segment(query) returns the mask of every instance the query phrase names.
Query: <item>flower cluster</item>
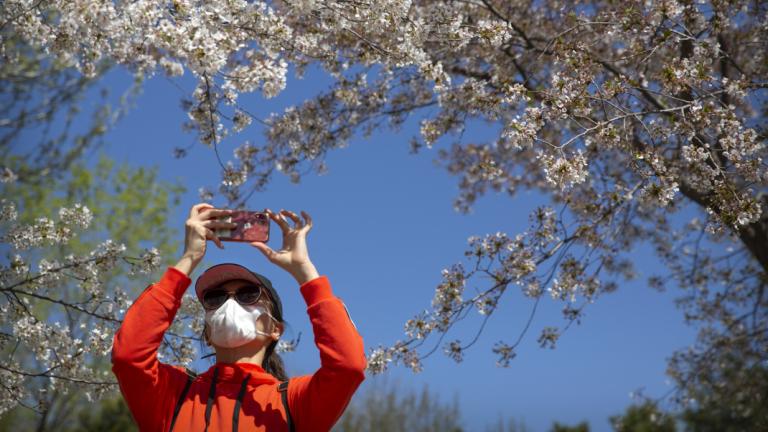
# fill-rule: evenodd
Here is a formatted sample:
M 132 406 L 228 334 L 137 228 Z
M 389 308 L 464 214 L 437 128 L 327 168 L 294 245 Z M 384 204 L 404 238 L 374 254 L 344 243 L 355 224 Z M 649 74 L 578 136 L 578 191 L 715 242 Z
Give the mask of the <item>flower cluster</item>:
M 377 374 L 385 372 L 392 361 L 392 351 L 381 347 L 377 348 L 372 350 L 367 357 L 367 370 L 373 374 Z
M 1 171 L 0 172 L 0 182 L 5 183 L 10 183 L 15 182 L 18 178 L 18 177 L 11 169 L 7 167 L 3 167 Z
M 138 260 L 131 262 L 131 274 L 149 274 L 158 269 L 161 263 L 161 257 L 159 252 L 155 247 L 149 248 L 139 255 Z
M 49 257 L 50 247 L 67 248 L 80 231 L 87 229 L 93 221 L 93 214 L 86 206 L 79 204 L 59 209 L 57 220 L 39 218 L 30 224 L 18 222 L 14 203 L 3 200 L 2 213 L 6 231 L 3 238 L 9 247 L 8 264 L 0 266 L 0 291 L 3 295 L 0 304 L 0 326 L 10 330 L 0 338 L 0 348 L 8 348 L 0 359 L 4 385 L 0 389 L 0 414 L 21 403 L 44 410 L 48 395 L 77 390 L 93 400 L 100 398 L 105 392 L 114 391 L 115 384 L 109 371 L 96 365 L 91 359 L 109 356 L 112 340 L 122 315 L 130 304 L 130 296 L 118 287 L 104 287 L 102 282 L 106 276 L 114 273 L 122 263 L 130 263 L 132 272 L 151 272 L 161 263 L 158 251 L 152 247 L 136 258 L 126 255 L 125 245 L 108 240 L 97 245 L 93 250 L 80 254 L 71 254 L 58 258 Z
M 516 354 L 513 347 L 503 342 L 499 342 L 494 345 L 493 352 L 499 356 L 499 359 L 496 364 L 500 367 L 509 367 L 510 363 L 516 356 Z
M 547 347 L 554 349 L 557 342 L 560 336 L 560 333 L 558 329 L 554 327 L 545 327 L 542 331 L 538 339 L 538 342 L 542 348 Z
M 16 220 L 18 215 L 15 204 L 2 198 L 0 201 L 0 222 L 12 222 Z
M 88 227 L 93 217 L 91 211 L 86 207 L 78 204 L 71 208 L 62 208 L 59 212 L 59 223 L 47 218 L 38 218 L 33 225 L 14 225 L 3 239 L 12 244 L 15 249 L 22 250 L 44 245 L 63 244 L 68 242 L 72 237 L 75 229 L 84 229 Z M 15 220 L 15 206 L 3 203 L 3 220 Z
M 569 187 L 584 182 L 587 177 L 587 160 L 581 151 L 577 151 L 575 154 L 567 156 L 560 156 L 556 157 L 545 153 L 541 154 L 540 158 L 547 181 L 552 185 L 558 187 Z
M 455 340 L 446 344 L 444 350 L 447 356 L 459 364 L 463 359 L 463 354 L 464 350 L 462 346 L 461 341 Z

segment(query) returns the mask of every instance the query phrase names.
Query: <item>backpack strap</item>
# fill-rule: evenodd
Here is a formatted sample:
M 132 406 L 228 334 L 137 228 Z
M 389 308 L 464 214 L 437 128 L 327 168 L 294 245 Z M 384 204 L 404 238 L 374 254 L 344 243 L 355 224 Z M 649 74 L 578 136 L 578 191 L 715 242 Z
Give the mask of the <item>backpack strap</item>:
M 189 369 L 185 367 L 185 371 L 187 375 L 187 381 L 177 401 L 170 426 L 169 432 L 172 432 L 176 421 L 186 396 L 192 383 L 196 378 L 197 374 Z
M 278 390 L 281 394 L 282 403 L 285 411 L 288 427 L 290 432 L 295 432 L 295 428 L 290 411 L 289 406 L 287 393 L 289 381 L 287 380 L 281 382 L 278 387 Z
M 233 428 L 233 432 L 238 432 L 239 422 L 239 417 L 241 409 L 242 401 L 244 397 L 247 387 L 248 381 L 250 377 L 250 374 L 247 374 L 243 381 L 242 381 L 240 390 L 237 397 L 235 406 L 233 412 L 233 422 L 232 420 Z

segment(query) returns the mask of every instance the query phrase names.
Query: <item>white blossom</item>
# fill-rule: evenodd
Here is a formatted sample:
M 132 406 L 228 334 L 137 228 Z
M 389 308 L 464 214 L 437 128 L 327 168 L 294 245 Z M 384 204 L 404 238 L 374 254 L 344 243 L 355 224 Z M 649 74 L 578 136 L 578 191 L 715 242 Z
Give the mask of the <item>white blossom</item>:
M 75 204 L 74 208 L 61 208 L 59 212 L 59 218 L 62 223 L 71 226 L 83 229 L 88 228 L 93 218 L 92 212 L 85 206 L 81 204 Z
M 392 356 L 390 351 L 380 347 L 379 348 L 373 349 L 367 357 L 367 365 L 366 369 L 373 374 L 378 374 L 383 372 L 387 370 L 389 364 L 392 360 Z
M 10 183 L 15 182 L 18 178 L 18 177 L 11 169 L 7 167 L 3 167 L 1 171 L 0 172 L 0 182 L 3 183 Z
M 552 185 L 561 188 L 567 188 L 580 183 L 584 182 L 587 176 L 587 160 L 583 154 L 579 149 L 574 155 L 554 157 L 548 154 L 543 154 L 539 157 L 543 165 L 543 170 L 546 176 L 546 180 Z
M 140 255 L 138 260 L 132 266 L 132 272 L 135 273 L 149 274 L 158 268 L 161 263 L 161 257 L 158 250 L 153 247 L 147 249 Z
M 2 199 L 0 202 L 0 222 L 11 222 L 15 221 L 18 215 L 16 208 L 15 203 Z

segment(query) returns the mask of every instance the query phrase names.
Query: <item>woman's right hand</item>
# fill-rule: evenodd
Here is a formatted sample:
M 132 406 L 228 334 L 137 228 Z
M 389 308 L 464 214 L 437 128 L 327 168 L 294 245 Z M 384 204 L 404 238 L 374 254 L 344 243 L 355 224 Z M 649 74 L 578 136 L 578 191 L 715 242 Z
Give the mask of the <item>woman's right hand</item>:
M 215 209 L 212 205 L 205 203 L 195 205 L 191 208 L 189 216 L 185 223 L 185 246 L 183 258 L 175 267 L 180 270 L 189 275 L 194 268 L 203 258 L 206 252 L 207 241 L 211 239 L 219 248 L 224 249 L 221 240 L 213 233 L 217 229 L 230 229 L 235 228 L 238 224 L 218 221 L 217 218 L 221 216 L 225 216 L 232 213 L 232 210 L 225 210 Z

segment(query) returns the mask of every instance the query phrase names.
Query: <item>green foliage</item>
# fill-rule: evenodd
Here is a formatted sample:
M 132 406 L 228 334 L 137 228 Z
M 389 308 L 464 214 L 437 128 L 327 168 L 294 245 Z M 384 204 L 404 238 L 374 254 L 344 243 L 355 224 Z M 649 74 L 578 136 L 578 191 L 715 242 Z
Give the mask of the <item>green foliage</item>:
M 71 162 L 69 173 L 58 176 L 50 175 L 46 181 L 25 182 L 25 177 L 20 176 L 17 182 L 2 184 L 3 197 L 17 204 L 19 222 L 26 223 L 41 217 L 57 218 L 58 209 L 78 203 L 86 205 L 93 213 L 92 225 L 65 246 L 44 247 L 37 250 L 21 252 L 30 263 L 42 258 L 61 260 L 69 254 L 85 254 L 107 239 L 124 244 L 131 255 L 138 256 L 144 248 L 155 247 L 165 263 L 171 264 L 178 250 L 180 236 L 175 226 L 180 225 L 169 220 L 172 210 L 179 204 L 181 195 L 186 189 L 181 185 L 158 180 L 158 169 L 120 165 L 103 156 L 91 168 L 81 161 Z M 22 407 L 18 407 L 3 415 L 0 421 L 0 431 L 33 430 L 65 430 L 77 417 L 81 427 L 76 430 L 124 430 L 98 427 L 97 417 L 88 417 L 95 407 L 85 400 L 84 393 L 68 394 L 48 394 L 36 411 Z M 75 326 L 72 331 L 86 333 L 94 319 L 61 308 L 59 304 L 43 301 L 34 303 L 31 308 L 36 318 L 48 321 L 63 320 L 71 325 L 78 323 L 84 324 L 84 331 Z M 100 281 L 107 297 L 117 285 L 135 293 L 143 289 L 153 276 L 127 274 L 126 266 L 118 266 L 116 270 L 104 275 Z M 75 303 L 87 295 L 74 279 L 64 280 L 57 288 L 54 297 L 66 302 Z M 89 355 L 80 359 L 94 369 L 109 370 L 110 364 L 108 356 Z M 35 358 L 25 346 L 14 347 L 13 356 L 28 365 L 35 365 Z M 123 408 L 107 400 L 96 412 L 103 411 L 106 419 Z M 35 395 L 35 389 L 45 387 L 47 377 L 29 381 L 30 391 Z M 0 355 L 9 356 L 8 350 L 3 350 Z
M 489 426 L 484 430 L 487 432 L 528 432 L 526 425 L 521 421 L 517 422 L 511 419 L 506 423 L 503 418 L 500 418 L 496 424 Z
M 21 430 L 50 430 L 60 432 L 134 432 L 138 431 L 129 409 L 121 395 L 118 394 L 92 403 L 86 403 L 81 400 L 74 400 L 77 411 L 69 414 L 73 417 L 63 424 L 48 424 L 47 418 L 32 416 L 30 411 L 17 409 L 10 412 L 0 418 L 0 432 L 15 432 Z M 67 409 L 71 408 L 72 404 L 60 404 L 59 407 Z M 69 399 L 77 399 L 79 395 L 72 395 Z M 61 418 L 55 414 L 51 417 Z
M 68 432 L 133 432 L 138 431 L 128 407 L 121 396 L 111 398 L 102 400 L 96 406 L 86 407 L 79 412 L 76 425 L 66 431 Z
M 16 430 L 18 424 L 23 420 L 19 419 L 26 413 L 19 409 L 9 411 L 2 416 L 0 416 L 0 431 L 5 432 L 10 432 Z
M 635 405 L 628 407 L 624 414 L 610 417 L 610 421 L 613 427 L 616 432 L 674 432 L 677 430 L 674 416 L 667 413 L 662 412 L 655 403 L 648 401 L 641 405 Z
M 697 406 L 686 410 L 680 415 L 684 423 L 684 430 L 690 432 L 721 432 L 768 431 L 768 367 L 758 365 L 748 366 L 738 359 L 730 358 L 720 363 L 721 369 L 718 382 L 708 383 L 699 387 L 689 390 L 689 394 L 697 401 Z
M 573 426 L 564 425 L 558 422 L 554 422 L 551 432 L 589 432 L 590 429 L 588 423 L 585 421 Z
M 53 180 L 39 184 L 15 183 L 5 185 L 3 193 L 17 204 L 20 222 L 27 223 L 44 216 L 51 217 L 58 208 L 81 202 L 92 211 L 94 218 L 91 228 L 68 244 L 67 253 L 86 253 L 98 242 L 108 238 L 125 245 L 129 251 L 135 251 L 145 244 L 155 246 L 164 257 L 176 252 L 177 242 L 177 231 L 166 228 L 170 209 L 178 205 L 185 188 L 181 185 L 157 181 L 157 168 L 131 167 L 127 165 L 116 166 L 115 162 L 103 155 L 92 169 L 81 163 L 74 163 L 68 176 L 62 180 Z
M 768 430 L 768 368 L 758 365 L 747 367 L 739 359 L 732 357 L 725 357 L 718 363 L 719 373 L 705 376 L 718 376 L 718 382 L 693 383 L 686 393 L 695 400 L 694 405 L 680 412 L 670 413 L 661 411 L 655 403 L 648 401 L 643 404 L 628 407 L 624 414 L 611 417 L 610 421 L 617 432 L 675 432 L 680 424 L 685 432 L 735 432 Z M 746 391 L 748 385 L 752 390 Z
M 425 387 L 420 394 L 413 392 L 404 392 L 396 387 L 374 382 L 362 395 L 358 395 L 350 404 L 346 411 L 333 430 L 337 432 L 398 432 L 402 431 L 417 432 L 463 432 L 457 400 L 450 404 L 444 404 L 432 393 Z

